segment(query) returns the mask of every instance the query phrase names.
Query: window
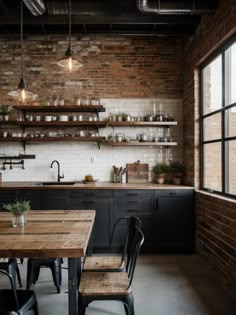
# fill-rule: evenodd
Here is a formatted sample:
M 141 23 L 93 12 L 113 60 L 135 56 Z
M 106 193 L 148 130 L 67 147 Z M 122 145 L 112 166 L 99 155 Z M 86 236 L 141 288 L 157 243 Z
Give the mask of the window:
M 220 50 L 217 55 L 212 58 L 205 64 L 201 68 L 201 188 L 213 192 L 236 197 L 236 39 Z

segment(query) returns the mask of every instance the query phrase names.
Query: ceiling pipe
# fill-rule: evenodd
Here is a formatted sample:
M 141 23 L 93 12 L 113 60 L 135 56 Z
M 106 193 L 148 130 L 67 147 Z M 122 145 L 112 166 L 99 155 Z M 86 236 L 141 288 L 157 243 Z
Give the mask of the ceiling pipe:
M 215 11 L 216 7 L 216 1 L 196 0 L 188 1 L 190 0 L 183 0 L 175 2 L 166 0 L 165 1 L 157 0 L 136 0 L 137 6 L 139 10 L 143 13 L 169 14 L 192 14 L 190 15 L 197 14 L 195 15 L 212 13 Z
M 23 0 L 24 3 L 32 14 L 33 15 L 37 16 L 39 15 L 43 15 L 45 12 L 46 8 L 44 2 L 44 0 Z

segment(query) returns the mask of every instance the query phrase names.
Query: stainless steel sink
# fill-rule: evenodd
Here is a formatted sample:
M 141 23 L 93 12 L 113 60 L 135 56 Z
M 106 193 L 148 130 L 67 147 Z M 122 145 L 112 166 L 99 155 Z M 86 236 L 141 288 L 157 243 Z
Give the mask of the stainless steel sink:
M 75 183 L 76 182 L 69 181 L 66 181 L 62 182 L 39 182 L 32 184 L 35 186 L 40 186 L 55 185 L 74 185 Z

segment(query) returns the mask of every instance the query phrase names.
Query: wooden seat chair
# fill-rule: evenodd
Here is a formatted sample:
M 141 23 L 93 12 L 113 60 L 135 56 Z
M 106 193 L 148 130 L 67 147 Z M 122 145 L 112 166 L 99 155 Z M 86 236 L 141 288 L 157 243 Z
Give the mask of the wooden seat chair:
M 7 276 L 10 282 L 11 289 L 0 289 L 0 314 L 3 315 L 15 314 L 19 315 L 23 315 L 27 313 L 28 311 L 33 310 L 35 315 L 39 315 L 38 308 L 37 300 L 34 291 L 28 290 L 16 290 L 13 282 L 13 278 L 11 274 L 6 271 L 2 269 L 0 269 L 0 274 Z
M 109 255 L 97 256 L 87 256 L 84 263 L 83 267 L 83 271 L 107 271 L 111 272 L 124 271 L 127 267 L 129 263 L 130 257 L 130 247 L 132 243 L 134 237 L 135 231 L 135 226 L 141 228 L 142 222 L 138 217 L 134 216 L 126 216 L 118 219 L 115 224 L 113 228 L 111 239 L 110 243 L 112 244 L 113 239 L 118 226 L 121 222 L 125 221 L 128 225 L 122 252 L 122 256 Z
M 16 288 L 16 277 L 17 275 L 18 282 L 20 287 L 22 287 L 22 285 L 20 273 L 19 268 L 17 262 L 18 261 L 14 258 L 11 258 L 7 260 L 9 261 L 0 262 L 0 269 L 7 271 L 12 277 L 14 287 Z
M 78 306 L 79 310 L 78 315 L 85 315 L 86 308 L 90 302 L 97 300 L 115 300 L 119 301 L 123 303 L 126 315 L 134 315 L 134 301 L 132 293 L 131 285 L 133 278 L 137 259 L 139 252 L 144 240 L 144 236 L 141 230 L 137 227 L 135 227 L 135 235 L 133 241 L 131 245 L 130 254 L 130 262 L 126 272 L 82 272 L 79 289 L 78 300 Z
M 45 267 L 50 268 L 52 273 L 54 284 L 55 285 L 57 289 L 57 293 L 60 293 L 60 289 L 62 280 L 61 261 L 61 258 L 47 258 L 43 259 L 39 258 L 29 258 L 27 262 L 27 289 L 31 289 L 30 288 L 33 282 L 34 285 L 38 279 L 41 267 Z

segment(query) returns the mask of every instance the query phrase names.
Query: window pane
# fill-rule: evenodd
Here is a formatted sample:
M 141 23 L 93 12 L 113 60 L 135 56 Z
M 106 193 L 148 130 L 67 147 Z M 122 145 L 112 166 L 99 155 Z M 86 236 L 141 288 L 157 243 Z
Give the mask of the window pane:
M 222 191 L 222 187 L 221 156 L 221 144 L 222 143 L 218 142 L 217 143 L 205 144 L 204 147 L 203 166 L 204 164 L 204 175 L 203 182 L 204 188 L 206 188 L 218 191 Z
M 236 83 L 236 43 L 235 43 L 226 51 L 225 58 L 225 63 L 226 79 L 225 83 L 226 99 L 226 105 L 228 105 L 236 102 L 236 87 L 235 89 Z
M 236 136 L 236 106 L 229 109 L 230 110 L 225 111 L 225 121 L 226 131 L 225 133 L 226 137 L 232 137 Z
M 204 68 L 203 73 L 203 114 L 207 114 L 208 113 L 216 110 L 222 108 L 222 61 L 221 54 L 220 56 L 213 60 L 208 66 Z
M 220 139 L 221 137 L 221 113 L 219 113 L 208 117 L 204 118 L 203 123 L 203 129 L 204 141 L 211 140 Z
M 230 141 L 226 143 L 226 161 L 228 161 L 228 163 L 226 163 L 228 169 L 226 173 L 226 192 L 236 195 L 236 166 L 235 168 L 236 162 L 236 141 L 234 140 L 235 141 Z

